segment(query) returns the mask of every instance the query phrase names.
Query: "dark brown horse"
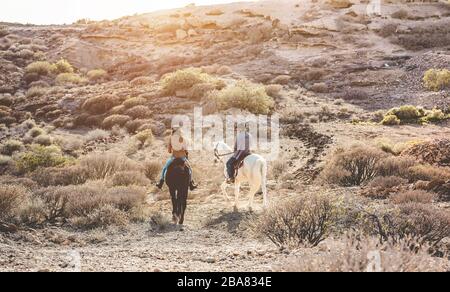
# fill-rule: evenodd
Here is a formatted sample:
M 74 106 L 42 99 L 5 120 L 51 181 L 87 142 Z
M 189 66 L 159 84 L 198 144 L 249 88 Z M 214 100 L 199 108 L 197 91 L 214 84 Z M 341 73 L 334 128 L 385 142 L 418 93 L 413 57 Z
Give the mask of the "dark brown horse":
M 173 206 L 173 223 L 183 225 L 184 221 L 185 212 L 187 205 L 187 201 L 189 189 L 190 178 L 189 169 L 183 159 L 175 159 L 169 167 L 166 176 L 166 183 L 169 188 L 170 193 Z

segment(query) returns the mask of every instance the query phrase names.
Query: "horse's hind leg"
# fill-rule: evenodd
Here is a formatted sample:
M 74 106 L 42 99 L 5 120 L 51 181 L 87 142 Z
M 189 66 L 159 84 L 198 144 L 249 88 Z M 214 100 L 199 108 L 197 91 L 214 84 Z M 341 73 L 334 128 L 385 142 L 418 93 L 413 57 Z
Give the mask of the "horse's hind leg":
M 172 204 L 173 209 L 172 214 L 173 215 L 172 220 L 174 224 L 177 224 L 178 220 L 178 207 L 177 192 L 176 190 L 170 189 L 170 192 Z
M 235 186 L 235 194 L 234 211 L 237 212 L 238 212 L 238 207 L 240 192 L 240 183 L 236 183 Z
M 253 211 L 254 199 L 255 195 L 257 194 L 260 189 L 260 185 L 259 184 L 255 185 L 257 184 L 250 186 L 249 200 L 248 207 L 249 211 L 251 212 Z
M 224 181 L 224 182 L 221 186 L 221 190 L 227 202 L 231 201 L 230 200 L 230 196 L 229 198 L 227 191 L 227 187 L 228 185 L 226 181 Z
M 181 225 L 185 224 L 184 223 L 185 212 L 187 207 L 187 199 L 188 193 L 186 192 L 182 194 L 179 199 L 180 203 L 180 213 L 179 222 L 177 222 Z

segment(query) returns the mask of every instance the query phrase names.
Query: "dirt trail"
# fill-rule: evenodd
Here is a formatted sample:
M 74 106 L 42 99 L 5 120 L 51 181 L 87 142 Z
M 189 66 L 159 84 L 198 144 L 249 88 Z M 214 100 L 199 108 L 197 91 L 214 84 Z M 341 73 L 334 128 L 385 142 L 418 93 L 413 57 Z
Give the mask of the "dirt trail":
M 237 213 L 232 212 L 232 208 L 227 206 L 223 198 L 215 196 L 207 198 L 190 200 L 187 212 L 187 223 L 183 231 L 173 225 L 169 225 L 158 231 L 151 222 L 131 225 L 124 230 L 116 229 L 83 233 L 73 233 L 60 229 L 52 229 L 0 237 L 0 271 L 71 271 L 75 270 L 88 271 L 270 271 L 287 257 L 268 242 L 261 242 L 251 236 L 245 227 L 245 221 L 253 216 L 243 210 Z M 153 204 L 152 208 L 168 217 L 170 213 L 170 201 L 164 200 Z M 15 242 L 18 238 L 25 244 Z M 256 204 L 261 204 L 259 197 Z

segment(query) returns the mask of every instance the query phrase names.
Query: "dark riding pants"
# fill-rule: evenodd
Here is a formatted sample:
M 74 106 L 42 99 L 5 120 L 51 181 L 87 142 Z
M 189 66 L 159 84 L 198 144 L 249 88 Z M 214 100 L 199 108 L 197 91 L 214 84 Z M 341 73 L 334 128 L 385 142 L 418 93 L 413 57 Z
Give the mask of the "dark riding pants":
M 233 158 L 230 158 L 226 165 L 227 166 L 227 170 L 228 178 L 233 179 L 234 179 L 235 173 L 235 164 L 237 161 L 235 157 L 231 157 Z

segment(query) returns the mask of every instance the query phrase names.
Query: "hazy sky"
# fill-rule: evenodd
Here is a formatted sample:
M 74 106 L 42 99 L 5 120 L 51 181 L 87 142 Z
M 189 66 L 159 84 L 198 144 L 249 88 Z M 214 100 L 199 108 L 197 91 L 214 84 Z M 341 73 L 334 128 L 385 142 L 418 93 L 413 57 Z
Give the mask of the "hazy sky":
M 198 5 L 204 5 L 235 2 L 240 1 L 226 0 L 2 0 L 0 12 L 0 21 L 40 24 L 58 24 L 71 23 L 82 18 L 88 18 L 94 20 L 113 19 L 137 13 L 143 13 L 163 9 L 182 7 L 190 3 L 195 3 Z

